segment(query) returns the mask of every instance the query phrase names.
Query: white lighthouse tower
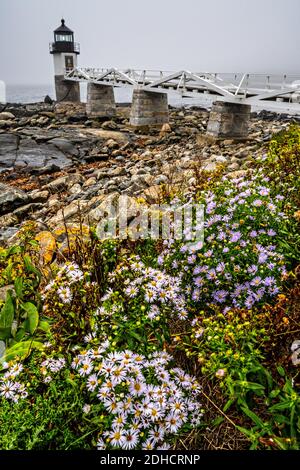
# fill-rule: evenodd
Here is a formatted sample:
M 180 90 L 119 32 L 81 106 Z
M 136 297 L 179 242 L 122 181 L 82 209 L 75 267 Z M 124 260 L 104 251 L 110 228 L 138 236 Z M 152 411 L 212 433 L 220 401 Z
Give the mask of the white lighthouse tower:
M 54 64 L 56 99 L 58 102 L 63 101 L 80 102 L 80 92 L 79 83 L 65 80 L 64 76 L 67 71 L 72 69 L 77 66 L 77 57 L 80 52 L 79 44 L 74 42 L 74 32 L 65 25 L 65 20 L 61 19 L 61 24 L 58 28 L 54 30 L 54 42 L 50 42 L 50 52 L 53 56 Z

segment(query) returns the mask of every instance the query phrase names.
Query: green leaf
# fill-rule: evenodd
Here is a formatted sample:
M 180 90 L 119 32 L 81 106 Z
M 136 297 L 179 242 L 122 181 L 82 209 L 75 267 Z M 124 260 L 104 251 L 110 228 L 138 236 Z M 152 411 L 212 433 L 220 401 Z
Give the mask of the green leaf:
M 1 358 L 0 363 L 1 365 L 1 362 L 8 362 L 16 358 L 17 357 L 21 360 L 27 357 L 33 349 L 35 349 L 42 350 L 44 346 L 43 343 L 36 341 L 27 341 L 23 342 L 20 342 L 11 347 L 6 350 L 4 356 Z
M 236 427 L 239 431 L 247 436 L 251 441 L 256 438 L 256 437 L 252 430 L 249 430 L 243 427 L 236 425 Z
M 269 411 L 273 412 L 275 411 L 279 411 L 291 408 L 292 407 L 292 403 L 291 400 L 285 400 L 281 402 L 270 407 L 269 410 Z
M 266 428 L 262 420 L 253 412 L 248 408 L 246 407 L 241 407 L 243 412 L 250 418 L 251 418 L 254 423 L 262 429 Z
M 213 426 L 216 427 L 220 425 L 224 420 L 225 418 L 222 416 L 220 416 L 216 418 L 212 423 Z
M 39 321 L 39 314 L 37 309 L 35 305 L 30 302 L 25 302 L 27 303 L 22 304 L 22 308 L 26 311 L 27 315 L 29 332 L 32 334 L 34 333 L 38 325 Z
M 285 376 L 285 372 L 283 367 L 281 366 L 277 366 L 277 370 L 279 374 L 283 377 Z
M 2 308 L 0 314 L 0 337 L 1 339 L 5 339 L 9 337 L 11 332 L 12 325 L 14 317 L 14 307 L 13 300 L 11 295 L 11 291 L 7 291 L 6 299 L 5 303 Z
M 31 263 L 31 260 L 29 256 L 25 254 L 24 259 L 23 257 L 25 267 L 28 272 L 31 273 L 35 274 L 37 278 L 37 281 L 36 285 L 38 285 L 40 283 L 41 279 L 41 274 L 39 270 Z
M 26 333 L 25 328 L 22 327 L 18 329 L 16 334 L 14 338 L 15 341 L 17 342 L 21 341 L 24 337 Z
M 16 245 L 11 247 L 8 249 L 8 256 L 15 254 L 18 254 L 22 252 L 23 250 L 23 249 L 20 245 Z
M 41 320 L 43 321 L 40 321 L 38 325 L 38 329 L 40 329 L 45 332 L 46 332 L 46 333 L 50 331 L 50 327 L 49 323 L 45 320 Z
M 22 299 L 23 295 L 23 279 L 21 277 L 17 277 L 14 282 L 14 286 L 16 294 L 16 296 L 20 299 Z
M 236 381 L 236 383 L 240 385 L 246 389 L 256 391 L 264 391 L 265 387 L 263 385 L 256 383 L 252 382 L 240 381 Z
M 224 412 L 226 412 L 232 405 L 235 401 L 234 399 L 229 399 L 226 403 L 223 409 Z

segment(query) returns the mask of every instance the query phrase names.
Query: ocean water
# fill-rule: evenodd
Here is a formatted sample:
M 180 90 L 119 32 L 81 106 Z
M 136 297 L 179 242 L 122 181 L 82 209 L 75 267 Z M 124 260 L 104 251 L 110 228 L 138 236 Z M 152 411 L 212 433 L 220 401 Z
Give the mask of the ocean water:
M 53 99 L 55 99 L 55 93 L 54 84 L 28 85 L 12 85 L 8 84 L 6 87 L 6 102 L 11 103 L 32 103 L 44 101 L 45 96 L 48 95 Z M 183 98 L 177 93 L 169 93 L 169 98 L 168 100 L 170 105 L 178 107 L 187 106 L 202 106 L 206 107 L 211 104 L 211 100 L 206 100 L 191 98 Z M 124 88 L 114 88 L 115 99 L 117 103 L 130 103 L 132 100 L 132 89 L 124 87 Z M 81 100 L 82 102 L 86 102 L 87 96 L 87 86 L 84 82 L 80 84 Z
M 48 95 L 55 100 L 54 82 L 49 84 L 33 85 L 18 85 L 6 84 L 6 102 L 13 103 L 32 103 L 44 101 L 45 96 Z M 189 107 L 194 106 L 209 109 L 215 99 L 208 95 L 203 95 L 199 97 L 187 98 L 182 97 L 178 92 L 168 91 L 168 102 L 171 106 L 178 107 Z M 266 78 L 266 75 L 250 75 L 248 86 L 252 88 L 264 89 L 269 88 L 281 88 L 283 85 L 283 75 L 276 75 Z M 300 106 L 298 105 L 297 109 L 291 108 L 288 104 L 278 105 L 278 103 L 266 102 L 261 104 L 252 106 L 252 111 L 258 111 L 265 109 L 270 111 L 281 112 L 291 114 L 300 114 Z M 131 103 L 132 99 L 132 88 L 126 87 L 114 88 L 115 98 L 117 103 Z M 241 74 L 224 74 L 219 76 L 222 82 L 238 85 L 241 78 Z M 81 97 L 81 102 L 86 102 L 87 94 L 87 83 L 80 83 Z M 284 79 L 287 84 L 292 84 L 297 77 L 296 75 L 287 75 Z

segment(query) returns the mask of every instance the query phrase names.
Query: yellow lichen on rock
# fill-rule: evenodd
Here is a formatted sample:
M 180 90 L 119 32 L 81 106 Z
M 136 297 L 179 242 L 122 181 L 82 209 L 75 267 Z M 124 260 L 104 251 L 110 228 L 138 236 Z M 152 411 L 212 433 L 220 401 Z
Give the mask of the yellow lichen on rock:
M 55 237 L 48 231 L 40 231 L 36 236 L 36 240 L 38 241 L 40 248 L 40 257 L 43 264 L 50 264 L 53 258 L 53 256 L 57 246 Z

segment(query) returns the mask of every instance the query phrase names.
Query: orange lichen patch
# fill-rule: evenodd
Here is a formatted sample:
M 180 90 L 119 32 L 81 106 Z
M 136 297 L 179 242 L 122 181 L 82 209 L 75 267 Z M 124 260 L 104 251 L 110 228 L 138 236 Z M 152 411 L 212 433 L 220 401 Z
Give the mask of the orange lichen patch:
M 40 258 L 44 265 L 50 264 L 53 258 L 54 253 L 57 247 L 55 238 L 50 232 L 46 231 L 41 231 L 43 232 L 39 232 L 36 236 L 36 240 L 38 241 L 40 249 Z

